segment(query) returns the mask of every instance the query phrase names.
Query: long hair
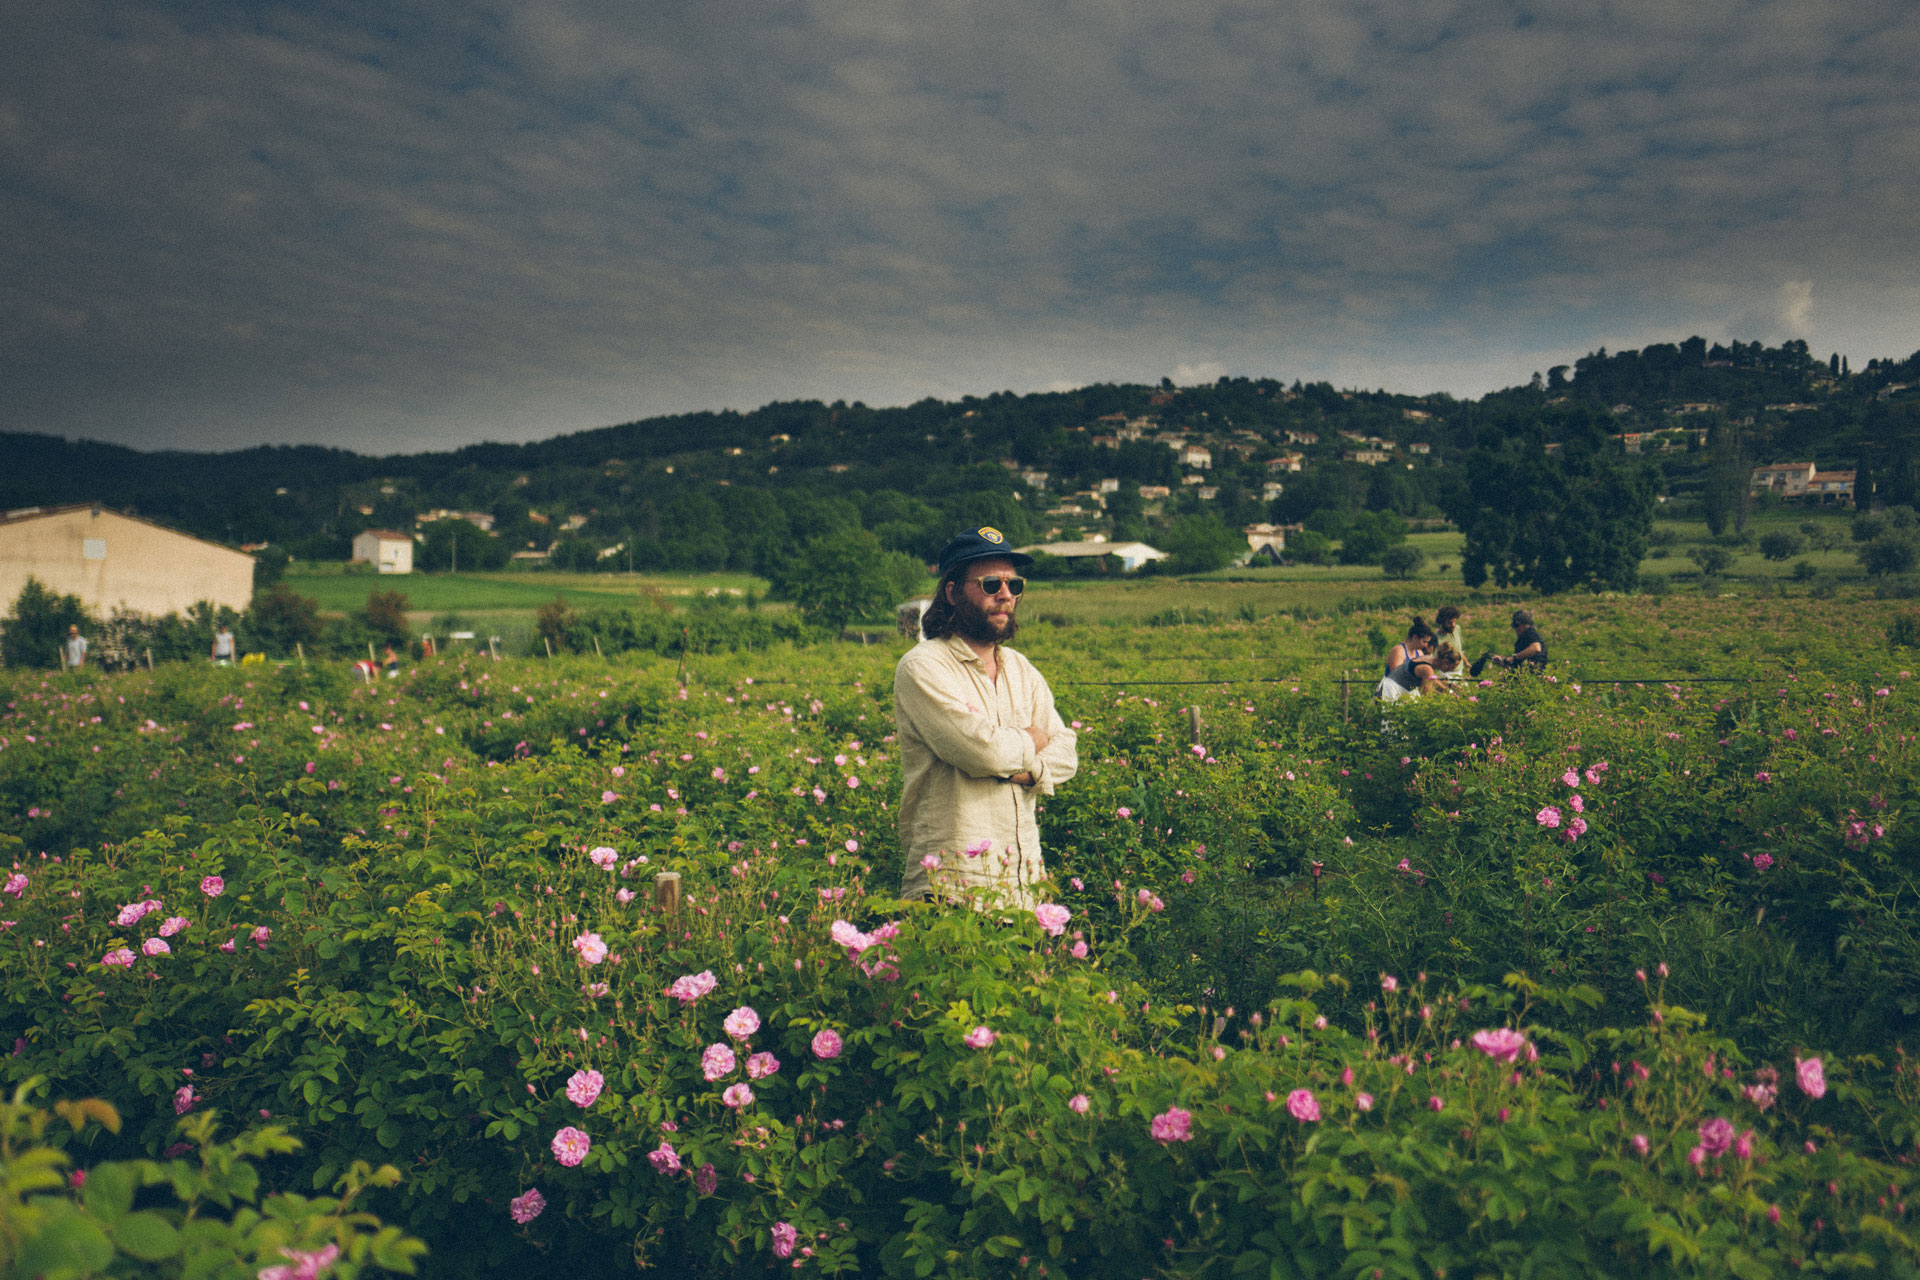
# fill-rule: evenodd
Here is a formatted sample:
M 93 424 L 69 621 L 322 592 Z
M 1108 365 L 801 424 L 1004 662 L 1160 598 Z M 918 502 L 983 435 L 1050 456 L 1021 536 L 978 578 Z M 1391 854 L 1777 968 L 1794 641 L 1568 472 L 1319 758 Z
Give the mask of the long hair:
M 1442 672 L 1450 672 L 1456 670 L 1463 662 L 1463 655 L 1451 643 L 1443 642 L 1438 645 L 1431 663 L 1435 670 Z
M 1436 612 L 1435 625 L 1441 634 L 1450 634 L 1454 629 L 1454 625 L 1462 612 L 1457 606 L 1447 605 L 1442 607 Z
M 1416 616 L 1408 630 L 1407 639 L 1426 639 L 1430 640 L 1434 638 L 1434 633 L 1422 617 Z
M 942 639 L 953 633 L 957 622 L 955 606 L 948 601 L 947 590 L 949 584 L 959 585 L 963 580 L 968 562 L 962 562 L 947 573 L 936 586 L 932 601 L 922 616 L 921 622 L 922 634 L 929 639 Z

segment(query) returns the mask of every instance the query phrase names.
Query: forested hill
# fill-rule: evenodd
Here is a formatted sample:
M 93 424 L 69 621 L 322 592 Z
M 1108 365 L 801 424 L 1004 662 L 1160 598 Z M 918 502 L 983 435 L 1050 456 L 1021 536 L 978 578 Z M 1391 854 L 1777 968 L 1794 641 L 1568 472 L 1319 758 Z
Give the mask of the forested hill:
M 777 402 L 755 410 L 667 416 L 520 445 L 483 444 L 443 453 L 370 457 L 316 446 L 265 447 L 223 454 L 155 452 L 33 435 L 0 435 L 0 508 L 99 500 L 220 541 L 271 544 L 304 556 L 344 558 L 351 535 L 367 527 L 414 529 L 417 516 L 439 509 L 490 515 L 496 554 L 532 547 L 563 563 L 678 568 L 751 567 L 770 545 L 851 524 L 877 534 L 883 545 L 924 557 L 955 524 L 991 518 L 1019 542 L 1094 531 L 1144 537 L 1185 516 L 1205 516 L 1231 529 L 1253 520 L 1299 521 L 1322 509 L 1438 515 L 1468 450 L 1491 439 L 1520 435 L 1544 441 L 1706 426 L 1740 434 L 1743 459 L 1813 458 L 1825 469 L 1872 455 L 1874 474 L 1897 486 L 1914 470 L 1920 355 L 1859 368 L 1813 358 L 1804 343 L 1711 345 L 1695 337 L 1683 343 L 1592 355 L 1476 401 L 1237 377 L 1198 387 L 1099 385 L 1063 393 L 1001 394 L 883 409 L 848 403 Z M 1689 483 L 1688 444 L 1660 461 L 1677 493 Z

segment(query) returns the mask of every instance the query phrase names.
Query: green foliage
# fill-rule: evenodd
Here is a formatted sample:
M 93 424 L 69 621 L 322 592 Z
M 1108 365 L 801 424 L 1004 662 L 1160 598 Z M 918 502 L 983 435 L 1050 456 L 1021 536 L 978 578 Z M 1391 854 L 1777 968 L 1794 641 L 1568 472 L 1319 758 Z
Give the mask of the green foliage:
M 250 640 L 254 646 L 275 656 L 290 656 L 296 652 L 296 645 L 311 649 L 317 644 L 322 633 L 318 602 L 295 592 L 283 582 L 278 582 L 264 592 L 256 594 L 249 610 L 243 619 L 244 632 L 243 641 Z
M 1424 552 L 1412 546 L 1402 545 L 1388 548 L 1381 556 L 1380 563 L 1385 576 L 1390 579 L 1405 580 L 1417 576 L 1425 566 L 1427 559 Z
M 1467 462 L 1467 480 L 1447 500 L 1448 515 L 1466 536 L 1462 565 L 1465 584 L 1477 588 L 1490 577 L 1501 587 L 1523 582 L 1546 594 L 1583 586 L 1627 591 L 1634 585 L 1651 526 L 1655 494 L 1650 472 L 1610 456 L 1595 431 L 1549 458 L 1539 438 L 1517 435 L 1484 439 Z
M 92 627 L 91 619 L 78 596 L 58 594 L 30 575 L 0 629 L 0 658 L 6 666 L 45 669 L 57 668 L 62 664 L 61 649 L 71 625 L 79 625 L 85 635 Z
M 1775 530 L 1762 535 L 1759 540 L 1759 548 L 1763 557 L 1770 561 L 1781 562 L 1800 554 L 1804 546 L 1803 540 L 1800 536 L 1786 530 Z
M 1223 568 L 1246 549 L 1245 540 L 1210 511 L 1201 511 L 1182 516 L 1171 525 L 1163 537 L 1163 549 L 1169 553 L 1172 570 L 1183 573 L 1201 573 Z
M 426 524 L 424 539 L 416 548 L 415 564 L 418 569 L 429 571 L 458 570 L 472 572 L 500 569 L 508 563 L 512 547 L 505 539 L 492 536 L 466 519 L 443 519 Z
M 51 1112 L 27 1101 L 38 1080 L 16 1087 L 11 1102 L 0 1103 L 0 1273 L 63 1280 L 99 1275 L 170 1277 L 250 1277 L 302 1257 L 320 1259 L 319 1269 L 346 1279 L 376 1270 L 413 1274 L 426 1245 L 350 1205 L 366 1188 L 392 1188 L 401 1178 L 394 1166 L 357 1162 L 336 1180 L 332 1198 L 273 1193 L 262 1198 L 256 1162 L 300 1148 L 281 1126 L 268 1126 L 222 1141 L 216 1137 L 214 1112 L 205 1111 L 181 1119 L 179 1148 L 194 1158 L 111 1160 L 73 1169 L 72 1145 L 96 1138 L 100 1128 L 119 1134 L 122 1118 L 111 1104 L 99 1099 L 55 1103 Z
M 1890 528 L 1859 547 L 1855 555 L 1868 574 L 1875 577 L 1911 572 L 1920 561 L 1920 540 L 1911 531 Z
M 1818 576 L 1818 570 L 1810 561 L 1800 560 L 1795 563 L 1792 570 L 1793 579 L 1797 582 L 1808 582 Z
M 857 530 L 846 534 L 823 538 L 808 544 L 797 561 L 796 572 L 787 584 L 802 617 L 831 634 L 839 634 L 851 621 L 888 615 L 894 605 L 920 587 L 925 575 L 922 563 L 902 553 L 886 551 L 872 532 Z
M 360 618 L 380 641 L 402 649 L 408 644 L 409 628 L 406 616 L 408 605 L 407 597 L 396 589 L 370 592 Z
M 1689 548 L 1688 556 L 1699 568 L 1702 574 L 1711 576 L 1721 574 L 1733 564 L 1732 553 L 1722 547 L 1711 545 L 1702 545 Z
M 1338 555 L 1339 562 L 1345 564 L 1381 564 L 1388 550 L 1403 545 L 1407 536 L 1406 524 L 1391 511 L 1369 511 L 1355 514 L 1346 522 Z
M 1331 563 L 1334 557 L 1334 545 L 1331 539 L 1311 529 L 1303 529 L 1289 534 L 1285 554 L 1287 559 L 1295 563 L 1315 565 Z

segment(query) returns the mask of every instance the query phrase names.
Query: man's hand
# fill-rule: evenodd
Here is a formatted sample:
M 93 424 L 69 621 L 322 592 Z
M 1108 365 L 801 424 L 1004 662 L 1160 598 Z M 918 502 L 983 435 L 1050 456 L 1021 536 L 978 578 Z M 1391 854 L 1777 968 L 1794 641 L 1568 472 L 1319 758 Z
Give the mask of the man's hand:
M 1036 752 L 1044 752 L 1051 739 L 1045 730 L 1037 726 L 1029 726 L 1025 730 L 1034 742 Z
M 1034 784 L 1033 775 L 1026 770 L 1009 777 L 1008 781 L 1026 788 L 1031 788 Z

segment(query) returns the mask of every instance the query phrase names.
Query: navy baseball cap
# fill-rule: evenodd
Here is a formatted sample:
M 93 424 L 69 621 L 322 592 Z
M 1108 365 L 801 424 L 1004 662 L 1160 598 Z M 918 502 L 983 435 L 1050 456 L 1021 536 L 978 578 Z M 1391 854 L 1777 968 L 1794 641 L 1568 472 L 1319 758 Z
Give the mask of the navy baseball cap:
M 1011 549 L 1000 531 L 991 527 L 980 527 L 959 532 L 941 549 L 938 559 L 938 575 L 943 578 L 955 567 L 971 561 L 992 558 L 1001 558 L 1011 561 L 1017 570 L 1030 567 L 1034 562 L 1031 556 Z

